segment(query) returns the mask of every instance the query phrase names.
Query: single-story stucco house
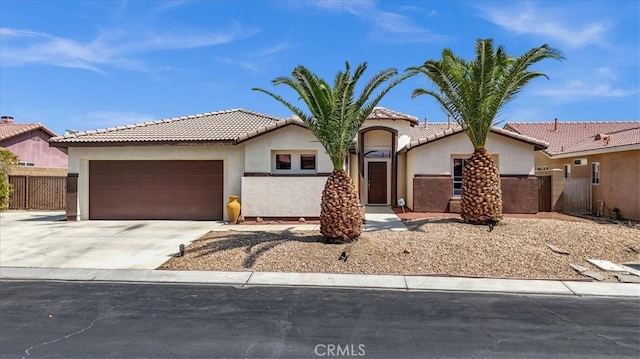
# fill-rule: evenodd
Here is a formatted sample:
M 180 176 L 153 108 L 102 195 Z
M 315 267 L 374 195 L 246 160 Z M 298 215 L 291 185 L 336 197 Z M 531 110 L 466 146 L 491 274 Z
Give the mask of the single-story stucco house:
M 28 169 L 60 169 L 64 175 L 68 160 L 67 154 L 65 148 L 53 148 L 48 145 L 50 138 L 58 136 L 55 133 L 40 123 L 16 123 L 12 116 L 1 116 L 0 121 L 0 148 L 6 148 L 17 156 L 19 160 L 17 168 L 12 169 L 11 174 L 18 174 L 33 175 L 34 171 L 29 172 Z
M 534 158 L 537 175 L 552 177 L 553 182 L 559 184 L 551 186 L 548 201 L 549 210 L 571 212 L 572 208 L 563 208 L 575 202 L 573 197 L 585 197 L 587 206 L 583 209 L 590 213 L 602 216 L 619 216 L 627 219 L 640 220 L 640 121 L 599 121 L 563 122 L 555 118 L 554 122 L 506 123 L 505 129 L 522 135 L 534 137 L 549 143 L 549 147 L 543 151 L 537 151 Z M 586 182 L 586 186 L 576 187 L 585 192 L 583 196 L 577 196 L 575 191 L 569 191 L 572 182 Z
M 300 120 L 294 117 L 284 119 L 241 109 L 234 109 L 100 130 L 74 133 L 51 139 L 51 146 L 68 148 L 69 158 L 67 217 L 71 220 L 84 219 L 168 219 L 225 220 L 227 197 L 239 195 L 243 216 L 248 217 L 319 217 L 321 193 L 327 177 L 334 168 L 319 142 Z M 416 211 L 455 212 L 459 209 L 460 184 L 464 160 L 472 154 L 473 148 L 459 126 L 445 123 L 420 123 L 416 117 L 377 107 L 356 136 L 346 167 L 360 193 L 361 202 L 366 205 L 395 205 L 400 198 L 404 199 L 408 208 Z M 534 175 L 534 152 L 548 147 L 545 142 L 498 128 L 492 128 L 486 147 L 497 161 L 502 178 L 504 209 L 506 213 L 537 213 L 537 179 Z

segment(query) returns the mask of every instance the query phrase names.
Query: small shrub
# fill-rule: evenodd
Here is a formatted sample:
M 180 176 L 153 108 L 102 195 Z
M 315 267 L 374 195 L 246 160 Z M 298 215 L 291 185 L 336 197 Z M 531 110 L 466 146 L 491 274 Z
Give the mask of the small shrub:
M 8 208 L 10 196 L 13 192 L 13 186 L 8 182 L 8 177 L 11 167 L 17 165 L 18 161 L 18 157 L 10 151 L 8 149 L 0 148 L 0 210 L 6 209 Z
M 10 197 L 14 192 L 13 187 L 8 181 L 8 176 L 4 174 L 0 174 L 0 211 L 8 208 Z
M 624 218 L 620 209 L 616 207 L 614 207 L 612 213 L 613 211 L 613 218 L 619 221 L 624 220 Z

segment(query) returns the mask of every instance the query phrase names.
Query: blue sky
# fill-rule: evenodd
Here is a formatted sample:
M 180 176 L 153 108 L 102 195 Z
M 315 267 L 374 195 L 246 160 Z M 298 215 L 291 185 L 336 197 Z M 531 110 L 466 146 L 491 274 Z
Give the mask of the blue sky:
M 295 101 L 296 97 L 283 86 L 273 87 L 269 81 L 279 76 L 288 76 L 299 63 L 330 81 L 347 60 L 354 66 L 366 60 L 369 66 L 365 79 L 384 68 L 404 69 L 422 64 L 425 60 L 439 58 L 443 48 L 450 48 L 462 57 L 471 58 L 477 38 L 491 38 L 514 56 L 545 43 L 561 50 L 567 59 L 561 62 L 549 60 L 534 67 L 551 78 L 534 80 L 500 115 L 506 121 L 578 121 L 639 120 L 640 57 L 640 1 L 614 1 L 213 1 L 24 1 L 0 0 L 0 112 L 23 123 L 40 122 L 61 135 L 66 129 L 87 130 L 240 107 L 286 118 L 290 113 L 284 106 L 264 94 L 252 91 L 251 87 L 264 87 Z M 431 88 L 425 77 L 413 77 L 397 86 L 379 105 L 434 122 L 446 121 L 446 115 L 432 98 L 424 96 L 411 100 L 410 93 L 416 87 Z

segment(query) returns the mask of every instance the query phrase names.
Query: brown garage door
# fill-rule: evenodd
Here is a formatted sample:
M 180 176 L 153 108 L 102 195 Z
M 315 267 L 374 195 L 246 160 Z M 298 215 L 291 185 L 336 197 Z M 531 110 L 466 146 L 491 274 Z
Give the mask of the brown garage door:
M 89 161 L 89 219 L 159 219 L 194 220 L 223 220 L 223 161 Z

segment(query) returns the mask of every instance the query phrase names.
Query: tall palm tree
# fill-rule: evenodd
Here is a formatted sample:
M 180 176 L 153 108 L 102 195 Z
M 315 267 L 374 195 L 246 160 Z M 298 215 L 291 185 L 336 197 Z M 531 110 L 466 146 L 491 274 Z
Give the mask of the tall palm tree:
M 565 59 L 559 51 L 546 45 L 534 48 L 517 57 L 509 55 L 501 45 L 494 50 L 493 39 L 479 39 L 476 43 L 474 60 L 469 61 L 457 56 L 449 49 L 443 49 L 441 60 L 428 60 L 421 66 L 407 68 L 408 76 L 423 74 L 429 78 L 438 91 L 419 88 L 411 92 L 414 98 L 420 95 L 429 95 L 435 98 L 447 113 L 451 115 L 467 134 L 474 148 L 474 152 L 466 164 L 463 171 L 461 205 L 461 217 L 466 223 L 482 224 L 497 223 L 502 217 L 502 200 L 500 176 L 496 165 L 485 147 L 491 127 L 499 123 L 496 119 L 501 109 L 514 98 L 526 84 L 538 77 L 548 78 L 544 73 L 527 70 L 530 66 L 544 59 Z
M 271 81 L 273 85 L 285 85 L 294 90 L 307 107 L 308 112 L 272 92 L 259 88 L 253 88 L 253 90 L 267 94 L 284 105 L 301 119 L 324 147 L 333 164 L 334 170 L 327 180 L 321 196 L 320 231 L 327 240 L 351 242 L 359 237 L 363 220 L 358 193 L 351 179 L 345 171 L 345 161 L 349 153 L 349 149 L 359 129 L 383 97 L 407 75 L 393 79 L 398 73 L 396 69 L 385 69 L 374 75 L 365 85 L 356 97 L 356 85 L 367 68 L 366 62 L 359 65 L 351 75 L 350 64 L 346 62 L 344 71 L 337 72 L 332 88 L 328 82 L 301 65 L 297 66 L 292 72 L 292 77 L 279 77 Z M 376 89 L 390 80 L 390 82 L 376 94 Z

